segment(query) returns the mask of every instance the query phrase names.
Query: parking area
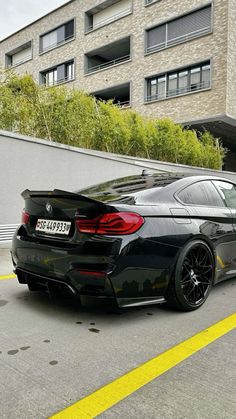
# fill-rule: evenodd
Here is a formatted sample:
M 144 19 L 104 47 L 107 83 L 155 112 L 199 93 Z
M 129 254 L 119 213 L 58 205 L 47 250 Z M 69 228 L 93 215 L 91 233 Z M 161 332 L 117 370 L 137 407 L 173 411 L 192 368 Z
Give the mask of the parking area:
M 77 419 L 90 418 L 98 416 L 102 418 L 146 418 L 150 419 L 177 418 L 236 418 L 235 390 L 236 386 L 236 361 L 235 328 L 222 326 L 222 336 L 218 337 L 217 332 L 211 344 L 206 340 L 201 349 L 193 351 L 180 362 L 173 360 L 173 353 L 168 354 L 166 363 L 170 362 L 168 369 L 143 385 L 143 371 L 141 365 L 196 335 L 235 313 L 236 287 L 235 279 L 220 284 L 213 289 L 207 302 L 201 309 L 190 313 L 178 313 L 163 306 L 149 306 L 116 311 L 111 307 L 81 307 L 78 300 L 68 299 L 51 299 L 47 294 L 31 293 L 11 275 L 12 268 L 8 249 L 0 249 L 0 365 L 1 419 L 43 419 L 48 417 Z M 126 388 L 108 386 L 105 391 L 105 407 L 97 410 L 95 392 L 124 375 Z M 91 395 L 87 402 L 87 410 L 80 409 L 81 404 L 77 404 L 74 410 L 62 410 Z M 127 372 L 135 370 L 136 383 L 132 374 L 127 377 Z

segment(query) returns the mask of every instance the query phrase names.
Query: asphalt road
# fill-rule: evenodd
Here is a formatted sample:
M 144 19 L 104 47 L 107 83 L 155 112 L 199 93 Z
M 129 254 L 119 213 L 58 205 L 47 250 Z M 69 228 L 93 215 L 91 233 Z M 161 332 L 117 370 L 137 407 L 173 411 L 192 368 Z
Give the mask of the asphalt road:
M 16 279 L 0 280 L 0 419 L 42 419 L 47 418 L 143 363 L 234 313 L 236 309 L 236 280 L 230 280 L 220 284 L 213 289 L 205 305 L 200 309 L 191 313 L 179 313 L 168 309 L 164 306 L 151 306 L 140 309 L 127 309 L 116 313 L 109 308 L 81 308 L 78 301 L 70 300 L 51 300 L 47 294 L 29 293 L 26 286 L 18 284 Z M 215 419 L 236 418 L 236 329 L 226 334 L 137 391 L 99 416 L 100 418 L 145 419 L 161 419 L 170 418 L 181 419 L 210 418 Z M 11 264 L 8 251 L 0 248 L 0 277 L 11 273 Z

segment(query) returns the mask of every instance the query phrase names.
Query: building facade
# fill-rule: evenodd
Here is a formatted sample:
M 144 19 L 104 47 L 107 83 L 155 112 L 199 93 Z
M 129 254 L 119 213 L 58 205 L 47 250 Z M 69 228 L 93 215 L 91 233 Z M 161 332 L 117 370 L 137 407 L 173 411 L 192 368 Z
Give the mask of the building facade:
M 112 99 L 121 106 L 128 106 L 149 117 L 156 118 L 168 116 L 180 123 L 198 129 L 207 128 L 216 136 L 222 138 L 224 144 L 230 151 L 226 163 L 226 169 L 236 171 L 236 0 L 72 0 L 0 42 L 0 67 L 13 68 L 19 74 L 29 73 L 42 84 L 51 85 L 65 84 L 69 87 L 75 86 L 102 99 Z

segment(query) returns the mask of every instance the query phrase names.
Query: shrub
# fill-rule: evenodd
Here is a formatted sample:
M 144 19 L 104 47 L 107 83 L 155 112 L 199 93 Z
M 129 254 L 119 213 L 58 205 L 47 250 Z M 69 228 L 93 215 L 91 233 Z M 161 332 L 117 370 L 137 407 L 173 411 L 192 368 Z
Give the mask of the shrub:
M 39 85 L 28 75 L 20 77 L 9 71 L 0 73 L 0 129 L 14 131 L 23 134 L 80 147 L 171 162 L 217 169 L 221 169 L 224 157 L 226 152 L 218 140 L 213 137 L 209 132 L 198 133 L 193 130 L 183 128 L 169 119 L 152 120 L 144 117 L 132 110 L 121 110 L 110 101 L 106 102 L 98 100 L 77 89 L 67 89 L 61 86 L 48 88 Z

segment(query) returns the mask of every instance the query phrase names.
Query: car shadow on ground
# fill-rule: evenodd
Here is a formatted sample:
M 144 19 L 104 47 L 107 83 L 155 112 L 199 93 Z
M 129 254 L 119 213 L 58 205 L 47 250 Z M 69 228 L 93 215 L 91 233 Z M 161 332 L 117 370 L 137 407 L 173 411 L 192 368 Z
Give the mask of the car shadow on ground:
M 157 314 L 162 317 L 167 315 L 172 316 L 180 313 L 167 307 L 167 304 L 151 305 L 128 308 L 118 308 L 116 305 L 106 301 L 88 304 L 85 306 L 81 305 L 79 297 L 67 296 L 69 297 L 52 297 L 46 292 L 29 292 L 27 288 L 15 290 L 13 297 L 17 302 L 17 304 L 29 310 L 40 312 L 43 316 L 56 318 L 63 322 L 72 321 L 76 318 L 93 318 L 104 322 L 112 320 L 113 324 L 119 324 L 123 321 L 131 320 L 132 321 L 139 320 L 142 316 L 150 317 Z
M 152 305 L 128 308 L 119 308 L 109 302 L 105 301 L 89 304 L 82 306 L 78 297 L 69 297 L 57 296 L 51 297 L 47 292 L 30 292 L 25 288 L 23 289 L 17 289 L 13 296 L 21 306 L 23 306 L 28 310 L 38 311 L 47 317 L 56 317 L 62 321 L 72 321 L 80 316 L 84 317 L 84 316 L 98 319 L 104 321 L 112 319 L 113 324 L 120 324 L 122 320 L 139 321 L 140 317 L 158 315 L 158 317 L 183 316 L 188 314 L 169 308 L 166 304 Z M 209 298 L 219 297 L 217 294 L 221 294 L 223 298 L 232 288 L 236 283 L 235 278 L 216 285 L 212 290 Z

